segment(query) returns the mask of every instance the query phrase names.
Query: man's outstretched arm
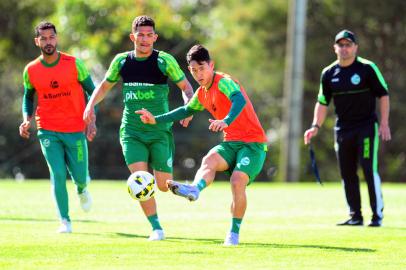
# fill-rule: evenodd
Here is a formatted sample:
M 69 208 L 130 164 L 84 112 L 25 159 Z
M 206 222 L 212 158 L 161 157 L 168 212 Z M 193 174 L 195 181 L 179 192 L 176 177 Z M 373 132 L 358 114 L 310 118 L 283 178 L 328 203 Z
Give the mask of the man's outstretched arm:
M 135 111 L 135 113 L 140 115 L 140 117 L 141 121 L 145 124 L 149 124 L 153 125 L 157 123 L 170 122 L 172 122 L 180 120 L 188 117 L 199 111 L 192 109 L 186 105 L 177 108 L 167 113 L 156 116 L 152 115 L 153 114 L 146 109 L 144 109 Z

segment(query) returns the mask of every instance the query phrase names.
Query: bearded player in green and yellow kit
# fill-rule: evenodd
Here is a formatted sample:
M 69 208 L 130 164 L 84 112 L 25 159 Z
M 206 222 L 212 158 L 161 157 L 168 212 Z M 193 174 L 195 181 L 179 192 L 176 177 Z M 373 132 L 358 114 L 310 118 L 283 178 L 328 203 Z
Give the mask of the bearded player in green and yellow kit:
M 118 54 L 112 61 L 104 79 L 94 92 L 86 108 L 83 118 L 88 122 L 93 118 L 94 105 L 100 102 L 118 81 L 122 77 L 122 92 L 124 109 L 120 131 L 120 142 L 126 163 L 131 173 L 138 171 L 148 171 L 148 164 L 152 167 L 158 188 L 162 191 L 168 191 L 166 181 L 172 178 L 172 167 L 174 146 L 171 123 L 164 123 L 153 126 L 144 124 L 134 112 L 143 108 L 147 109 L 155 114 L 167 113 L 169 109 L 168 100 L 169 88 L 167 82 L 169 77 L 182 91 L 185 104 L 193 97 L 193 89 L 173 56 L 163 51 L 154 50 L 153 46 L 159 36 L 155 32 L 155 23 L 152 18 L 144 15 L 135 18 L 132 24 L 131 40 L 134 44 L 134 50 Z M 152 232 L 149 238 L 150 241 L 164 240 L 164 233 L 158 218 L 155 197 L 140 203 L 144 213 L 151 225 Z M 191 118 L 181 120 L 181 124 L 186 127 Z
M 72 228 L 69 213 L 68 195 L 66 184 L 67 168 L 76 186 L 82 209 L 86 212 L 90 210 L 92 201 L 87 186 L 90 179 L 88 171 L 88 153 L 86 137 L 91 142 L 96 134 L 95 118 L 86 125 L 82 117 L 85 108 L 86 94 L 89 98 L 95 88 L 88 71 L 80 59 L 57 50 L 57 34 L 55 26 L 48 22 L 41 22 L 35 29 L 36 34 L 35 43 L 41 50 L 41 55 L 26 66 L 24 70 L 24 93 L 22 109 L 23 115 L 23 121 L 19 128 L 20 136 L 27 139 L 30 137 L 30 123 L 34 109 L 34 95 L 38 96 L 35 117 L 41 148 L 49 168 L 52 188 L 61 222 L 58 233 L 72 233 Z

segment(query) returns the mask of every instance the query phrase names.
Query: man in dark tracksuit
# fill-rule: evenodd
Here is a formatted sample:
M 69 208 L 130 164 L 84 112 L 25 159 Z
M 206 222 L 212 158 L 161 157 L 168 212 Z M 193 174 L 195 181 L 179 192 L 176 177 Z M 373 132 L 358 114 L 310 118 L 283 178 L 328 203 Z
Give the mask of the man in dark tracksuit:
M 356 55 L 358 46 L 354 33 L 345 29 L 336 35 L 334 49 L 338 59 L 322 71 L 320 87 L 311 128 L 306 131 L 304 135 L 305 144 L 309 143 L 312 137 L 316 136 L 320 127 L 324 121 L 327 113 L 327 107 L 333 97 L 337 119 L 335 129 L 335 148 L 346 197 L 350 212 L 350 219 L 336 225 L 363 225 L 363 218 L 361 210 L 361 203 L 359 181 L 357 170 L 358 161 L 361 166 L 368 186 L 371 207 L 373 215 L 369 226 L 378 227 L 382 225 L 383 213 L 383 202 L 381 188 L 381 181 L 378 171 L 378 163 L 377 159 L 379 140 L 379 136 L 385 141 L 389 141 L 391 137 L 389 125 L 389 104 L 388 87 L 377 66 L 372 62 Z M 376 111 L 376 97 L 379 101 L 380 117 L 379 126 Z

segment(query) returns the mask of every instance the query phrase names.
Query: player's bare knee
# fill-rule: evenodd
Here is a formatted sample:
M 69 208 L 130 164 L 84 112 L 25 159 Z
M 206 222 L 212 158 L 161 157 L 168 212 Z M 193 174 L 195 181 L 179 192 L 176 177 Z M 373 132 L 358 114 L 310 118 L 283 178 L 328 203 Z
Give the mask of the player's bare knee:
M 158 189 L 163 192 L 167 192 L 168 191 L 168 187 L 166 183 L 166 181 L 161 183 L 159 182 L 157 182 Z
M 249 179 L 248 175 L 242 172 L 236 171 L 231 175 L 230 181 L 232 188 L 232 189 L 245 190 L 247 183 L 248 185 Z
M 246 180 L 240 177 L 233 177 L 233 175 L 230 179 L 230 183 L 232 187 L 233 190 L 241 190 L 245 189 L 246 185 Z
M 215 156 L 209 153 L 202 159 L 202 163 L 201 167 L 205 169 L 214 169 L 214 168 L 216 165 L 216 161 Z
M 173 175 L 170 173 L 162 172 L 158 171 L 154 171 L 154 175 L 156 180 L 156 185 L 160 191 L 165 192 L 169 191 L 168 190 L 167 181 L 173 179 Z

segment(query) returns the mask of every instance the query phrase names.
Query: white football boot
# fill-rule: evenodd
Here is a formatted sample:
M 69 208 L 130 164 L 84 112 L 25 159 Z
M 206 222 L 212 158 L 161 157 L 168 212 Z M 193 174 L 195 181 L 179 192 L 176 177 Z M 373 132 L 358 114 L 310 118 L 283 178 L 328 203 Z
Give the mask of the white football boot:
M 235 246 L 239 244 L 239 234 L 233 232 L 229 232 L 226 237 L 223 245 L 226 246 Z
M 78 194 L 80 200 L 80 204 L 83 211 L 85 212 L 89 212 L 91 208 L 92 204 L 92 198 L 89 191 L 86 189 L 84 189 L 82 193 Z
M 153 230 L 150 235 L 148 239 L 148 241 L 160 241 L 165 239 L 164 232 L 163 230 Z
M 71 222 L 65 219 L 62 219 L 61 222 L 60 226 L 57 231 L 59 233 L 72 233 L 72 227 Z

